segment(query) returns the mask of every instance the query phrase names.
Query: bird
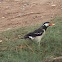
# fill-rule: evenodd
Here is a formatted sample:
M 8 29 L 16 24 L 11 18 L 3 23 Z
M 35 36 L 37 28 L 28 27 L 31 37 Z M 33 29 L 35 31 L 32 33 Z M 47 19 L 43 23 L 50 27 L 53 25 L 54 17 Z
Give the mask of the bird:
M 40 46 L 40 42 L 42 38 L 45 34 L 46 31 L 49 26 L 56 25 L 54 23 L 46 22 L 44 23 L 43 24 L 40 28 L 39 28 L 35 30 L 34 31 L 29 33 L 24 36 L 25 39 L 29 38 L 30 40 L 34 40 L 39 43 L 39 47 Z

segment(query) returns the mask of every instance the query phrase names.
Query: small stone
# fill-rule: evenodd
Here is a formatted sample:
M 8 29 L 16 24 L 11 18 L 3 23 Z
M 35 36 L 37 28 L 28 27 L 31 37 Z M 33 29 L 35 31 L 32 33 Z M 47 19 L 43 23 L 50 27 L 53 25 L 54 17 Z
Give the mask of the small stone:
M 6 17 L 1 17 L 4 19 Z
M 29 13 L 33 13 L 35 12 L 31 12 Z
M 2 41 L 3 40 L 0 40 L 0 44 Z
M 54 7 L 57 5 L 54 4 L 50 6 Z
M 8 28 L 5 30 L 10 30 L 12 28 Z
M 21 1 L 19 0 L 14 0 L 17 1 Z
M 62 9 L 62 8 L 61 7 L 61 9 Z

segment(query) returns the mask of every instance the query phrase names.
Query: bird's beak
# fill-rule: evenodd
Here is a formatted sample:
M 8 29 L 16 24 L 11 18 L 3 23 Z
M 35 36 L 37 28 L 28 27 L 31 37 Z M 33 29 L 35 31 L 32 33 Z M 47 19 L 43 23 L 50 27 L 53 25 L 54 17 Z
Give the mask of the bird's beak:
M 56 25 L 53 23 L 49 23 L 50 27 L 52 25 Z

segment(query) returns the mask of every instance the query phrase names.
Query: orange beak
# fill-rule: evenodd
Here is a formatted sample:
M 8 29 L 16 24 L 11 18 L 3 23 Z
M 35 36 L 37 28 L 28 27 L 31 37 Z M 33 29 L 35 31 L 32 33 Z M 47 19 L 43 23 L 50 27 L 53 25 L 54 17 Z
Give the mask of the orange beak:
M 52 25 L 56 25 L 53 23 L 49 23 L 50 27 Z

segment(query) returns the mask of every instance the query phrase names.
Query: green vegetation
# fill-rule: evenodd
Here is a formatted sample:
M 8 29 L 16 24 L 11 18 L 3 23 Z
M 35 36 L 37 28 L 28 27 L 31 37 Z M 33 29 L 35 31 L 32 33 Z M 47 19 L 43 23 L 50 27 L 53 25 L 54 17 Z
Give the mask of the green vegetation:
M 33 31 L 40 26 L 41 26 L 41 24 L 39 25 L 34 26 L 30 27 L 21 28 L 13 30 L 9 30 L 1 33 L 0 36 L 0 40 L 2 40 L 2 42 L 0 42 L 0 62 L 42 62 L 42 60 L 43 60 L 55 57 L 60 56 L 62 56 L 62 18 L 60 17 L 56 18 L 51 22 L 55 23 L 55 25 L 48 28 L 46 32 L 46 34 L 41 41 L 40 51 L 38 48 L 38 44 L 37 43 L 32 41 L 28 39 L 27 40 L 23 39 L 22 39 L 24 35 L 31 31 Z

